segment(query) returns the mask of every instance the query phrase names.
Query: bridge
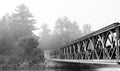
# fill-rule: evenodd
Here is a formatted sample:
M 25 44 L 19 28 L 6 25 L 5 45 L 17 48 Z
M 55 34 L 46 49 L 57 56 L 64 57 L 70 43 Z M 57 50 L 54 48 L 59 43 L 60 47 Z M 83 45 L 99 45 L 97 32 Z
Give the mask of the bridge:
M 50 60 L 54 61 L 59 62 L 79 63 L 96 64 L 119 64 L 120 60 L 120 23 L 114 23 L 112 24 L 107 26 L 94 32 L 84 36 L 78 39 L 66 44 L 66 45 L 61 46 L 58 48 L 50 51 Z

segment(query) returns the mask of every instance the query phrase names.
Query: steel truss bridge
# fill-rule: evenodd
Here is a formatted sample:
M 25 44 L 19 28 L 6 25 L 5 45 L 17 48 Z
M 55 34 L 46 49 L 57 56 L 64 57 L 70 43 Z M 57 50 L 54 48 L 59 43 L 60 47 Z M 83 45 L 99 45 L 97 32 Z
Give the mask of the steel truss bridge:
M 94 32 L 84 36 L 65 45 L 61 46 L 58 48 L 50 51 L 50 59 L 54 61 L 68 62 L 85 63 L 90 63 L 107 64 L 115 64 L 120 62 L 120 23 L 114 23 L 112 24 L 107 26 Z

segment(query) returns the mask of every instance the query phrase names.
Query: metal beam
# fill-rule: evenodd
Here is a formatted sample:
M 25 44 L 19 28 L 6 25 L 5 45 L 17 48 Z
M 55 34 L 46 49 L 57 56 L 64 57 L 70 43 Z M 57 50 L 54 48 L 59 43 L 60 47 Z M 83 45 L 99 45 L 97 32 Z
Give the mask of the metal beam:
M 82 41 L 86 39 L 100 34 L 109 30 L 111 30 L 119 26 L 120 26 L 120 23 L 116 22 L 117 23 L 114 23 L 103 28 L 91 33 L 84 36 L 80 38 L 70 42 L 71 43 L 68 43 L 64 45 L 58 47 L 57 49 L 69 46 L 80 41 Z

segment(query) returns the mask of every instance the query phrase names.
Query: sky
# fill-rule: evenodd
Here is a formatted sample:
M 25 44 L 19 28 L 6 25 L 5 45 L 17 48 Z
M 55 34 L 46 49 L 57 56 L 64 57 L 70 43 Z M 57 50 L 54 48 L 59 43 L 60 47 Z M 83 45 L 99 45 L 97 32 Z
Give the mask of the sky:
M 82 31 L 83 24 L 91 24 L 92 30 L 96 31 L 97 30 L 101 28 L 106 26 L 115 22 L 120 22 L 120 0 L 0 0 L 0 16 L 2 16 L 6 14 L 7 13 L 13 12 L 16 7 L 17 6 L 23 3 L 28 7 L 31 12 L 35 17 L 35 18 L 37 21 L 37 26 L 40 27 L 42 23 L 43 24 L 46 23 L 51 27 L 49 28 L 53 28 L 55 21 L 59 18 L 63 18 L 61 17 L 67 16 L 70 20 L 75 21 L 78 23 Z

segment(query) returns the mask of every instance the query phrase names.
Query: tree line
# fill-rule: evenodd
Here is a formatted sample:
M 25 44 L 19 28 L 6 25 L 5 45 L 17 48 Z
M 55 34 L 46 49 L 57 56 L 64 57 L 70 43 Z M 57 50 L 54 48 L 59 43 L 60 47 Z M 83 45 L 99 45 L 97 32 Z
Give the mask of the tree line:
M 8 13 L 1 18 L 0 21 L 0 65 L 5 62 L 9 64 L 24 62 L 29 62 L 31 66 L 33 63 L 37 63 L 41 61 L 44 61 L 43 50 L 48 49 L 53 49 L 70 42 L 87 34 L 91 32 L 91 25 L 89 24 L 85 24 L 83 28 L 83 31 L 81 31 L 77 22 L 76 21 L 72 21 L 67 17 L 66 16 L 62 18 L 58 18 L 55 23 L 54 30 L 52 31 L 50 30 L 48 25 L 47 24 L 43 24 L 40 28 L 41 30 L 42 28 L 42 32 L 39 33 L 39 36 L 37 36 L 32 32 L 40 29 L 38 28 L 36 28 L 35 25 L 37 22 L 36 20 L 28 8 L 25 4 L 20 4 L 22 5 L 17 6 L 14 12 L 9 14 L 10 13 Z
M 40 34 L 41 35 L 40 38 L 39 43 L 40 41 L 40 47 L 43 49 L 52 49 L 57 48 L 62 45 L 66 45 L 65 44 L 70 42 L 83 36 L 92 32 L 91 27 L 91 25 L 89 24 L 85 24 L 83 27 L 83 31 L 81 31 L 77 22 L 76 21 L 72 21 L 67 17 L 66 16 L 61 18 L 60 18 L 56 20 L 55 24 L 54 29 L 53 31 L 50 30 L 48 25 L 47 24 L 43 24 L 41 27 L 42 31 Z

